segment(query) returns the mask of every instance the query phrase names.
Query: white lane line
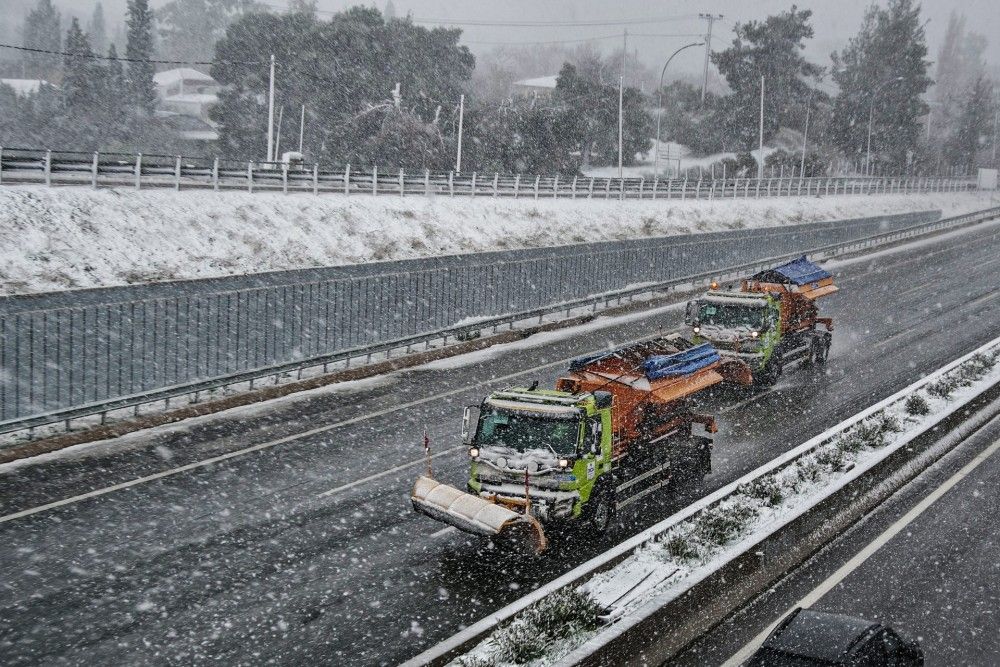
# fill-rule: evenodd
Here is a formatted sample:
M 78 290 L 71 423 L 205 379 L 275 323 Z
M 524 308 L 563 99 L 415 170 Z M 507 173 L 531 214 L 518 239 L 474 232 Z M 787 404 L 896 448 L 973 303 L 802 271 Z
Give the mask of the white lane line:
M 893 524 L 829 577 L 781 615 L 770 625 L 725 662 L 722 667 L 736 667 L 748 659 L 763 643 L 772 630 L 796 607 L 808 608 L 817 602 L 917 518 L 1000 448 L 1000 440 L 987 448 Z
M 424 457 L 397 466 L 369 476 L 320 493 L 317 497 L 327 497 L 350 489 L 363 484 L 420 464 L 426 463 L 428 458 Z M 431 460 L 466 448 L 466 445 L 459 445 L 436 453 L 431 455 Z
M 283 444 L 397 412 L 476 389 L 484 384 L 504 381 L 566 363 L 586 353 L 582 353 L 567 358 L 537 366 L 503 376 L 495 377 L 483 382 L 469 385 L 362 415 L 238 450 L 146 476 L 20 511 L 0 517 L 0 524 L 59 507 L 75 503 L 210 465 Z M 326 492 L 329 495 L 377 478 L 426 460 L 422 458 L 416 462 L 411 462 L 395 468 Z M 646 337 L 620 342 L 619 346 L 650 338 Z M 445 450 L 433 456 L 442 456 L 456 449 Z
M 444 528 L 435 532 L 430 535 L 431 538 L 436 538 L 452 532 L 457 532 L 457 529 L 453 526 L 448 526 Z

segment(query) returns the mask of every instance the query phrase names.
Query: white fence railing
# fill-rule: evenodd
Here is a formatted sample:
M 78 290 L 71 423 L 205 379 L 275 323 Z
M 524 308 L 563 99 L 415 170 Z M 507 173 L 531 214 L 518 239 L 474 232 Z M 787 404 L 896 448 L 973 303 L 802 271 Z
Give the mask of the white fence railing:
M 127 186 L 184 189 L 197 189 L 386 195 L 463 196 L 522 198 L 710 200 L 771 197 L 966 191 L 978 189 L 975 179 L 920 176 L 856 177 L 852 176 L 729 178 L 696 177 L 660 178 L 610 178 L 581 176 L 415 171 L 346 165 L 335 169 L 317 164 L 289 165 L 283 163 L 243 162 L 213 158 L 113 153 L 89 153 L 0 147 L 0 184 L 42 183 L 49 185 Z

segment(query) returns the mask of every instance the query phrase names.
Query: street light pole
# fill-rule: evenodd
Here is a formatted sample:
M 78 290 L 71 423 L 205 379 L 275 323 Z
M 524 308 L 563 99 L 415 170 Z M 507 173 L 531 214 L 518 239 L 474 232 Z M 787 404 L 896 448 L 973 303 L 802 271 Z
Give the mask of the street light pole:
M 905 77 L 899 76 L 887 81 L 877 87 L 871 97 L 867 137 L 867 148 L 865 168 L 867 176 L 871 176 L 871 146 L 872 130 L 874 107 L 874 103 L 878 95 L 884 87 L 890 83 L 902 81 Z
M 456 172 L 460 173 L 462 164 L 462 148 L 464 117 L 464 94 L 460 95 L 459 117 L 458 136 L 456 162 Z
M 763 167 L 764 163 L 763 144 L 764 120 L 764 94 L 765 78 L 761 74 L 760 114 L 759 127 L 759 155 L 757 175 L 758 180 L 763 179 Z
M 618 165 L 619 179 L 623 178 L 623 76 L 620 76 L 619 95 L 618 126 Z
M 800 176 L 804 176 L 804 170 L 806 158 L 808 134 L 811 104 L 813 97 L 814 89 L 811 89 L 807 104 L 807 108 L 805 122 L 802 155 L 800 167 Z
M 267 161 L 271 163 L 274 159 L 274 98 L 275 76 L 275 57 L 272 53 L 270 57 L 269 80 L 268 125 L 267 148 Z
M 659 150 L 662 107 L 662 91 L 665 72 L 672 59 L 682 51 L 689 48 L 705 44 L 701 42 L 694 42 L 681 47 L 674 52 L 667 60 L 662 68 L 657 91 L 658 96 L 657 111 L 656 134 L 656 142 L 654 158 L 654 173 L 659 175 L 658 164 Z

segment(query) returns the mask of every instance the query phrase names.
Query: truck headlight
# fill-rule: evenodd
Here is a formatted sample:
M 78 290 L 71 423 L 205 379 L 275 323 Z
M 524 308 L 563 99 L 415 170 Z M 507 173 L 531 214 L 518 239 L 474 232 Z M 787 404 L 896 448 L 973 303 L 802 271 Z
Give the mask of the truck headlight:
M 751 337 L 755 339 L 757 339 L 759 336 L 759 332 L 755 330 L 751 332 Z
M 563 469 L 570 467 L 571 463 L 570 459 L 565 458 L 561 458 L 558 462 L 559 467 Z
M 472 458 L 478 458 L 480 453 L 478 447 L 471 447 L 469 450 L 469 456 Z
M 701 329 L 700 326 L 696 325 L 694 325 L 692 329 L 693 333 L 695 334 L 699 334 Z

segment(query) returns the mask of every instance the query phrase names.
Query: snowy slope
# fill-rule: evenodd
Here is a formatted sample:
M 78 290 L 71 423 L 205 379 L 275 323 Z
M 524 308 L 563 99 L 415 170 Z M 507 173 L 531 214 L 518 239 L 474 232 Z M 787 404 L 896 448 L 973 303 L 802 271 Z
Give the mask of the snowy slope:
M 0 295 L 202 277 L 481 251 L 793 224 L 799 222 L 938 208 L 947 215 L 990 206 L 987 195 L 941 195 L 853 196 L 723 201 L 506 200 L 430 197 L 356 196 L 189 191 L 65 188 L 10 186 L 0 189 Z

